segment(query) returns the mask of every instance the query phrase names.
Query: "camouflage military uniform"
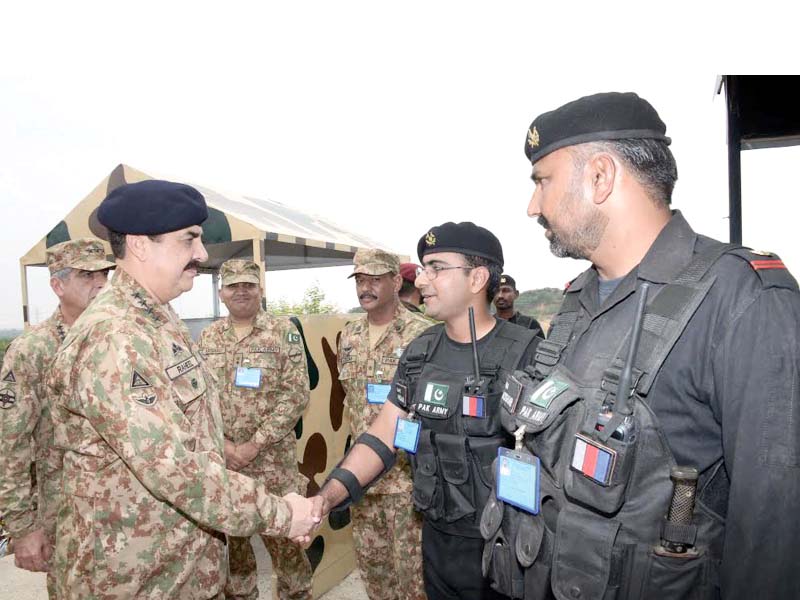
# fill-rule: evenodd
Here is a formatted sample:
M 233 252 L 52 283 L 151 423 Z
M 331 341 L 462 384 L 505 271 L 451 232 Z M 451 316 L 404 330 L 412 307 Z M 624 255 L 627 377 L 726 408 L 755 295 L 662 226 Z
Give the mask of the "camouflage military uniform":
M 218 531 L 243 536 L 257 532 L 286 536 L 291 526 L 291 512 L 286 502 L 269 494 L 264 486 L 240 474 L 226 470 L 223 455 L 222 421 L 215 379 L 180 320 L 168 304 L 158 304 L 129 274 L 119 269 L 110 283 L 71 328 L 54 364 L 52 385 L 59 395 L 53 413 L 56 444 L 63 449 L 63 498 L 58 512 L 55 566 L 60 598 L 216 598 L 222 590 L 225 577 L 225 539 Z
M 408 460 L 403 451 L 398 451 L 396 466 L 367 491 L 361 503 L 352 507 L 354 539 L 359 566 L 370 599 L 403 600 L 424 599 L 421 562 L 421 517 L 414 509 L 411 497 L 412 483 Z M 346 392 L 345 402 L 349 415 L 353 440 L 365 432 L 378 414 L 382 405 L 368 403 L 366 393 L 368 383 L 391 383 L 401 355 L 407 344 L 432 324 L 428 320 L 398 304 L 394 318 L 377 342 L 370 347 L 368 322 L 366 316 L 347 324 L 339 341 L 338 358 L 339 378 Z
M 48 519 L 41 509 L 37 511 L 37 496 L 42 499 L 45 495 L 42 489 L 48 479 L 44 475 L 48 446 L 52 433 L 48 392 L 44 378 L 56 357 L 56 352 L 63 341 L 68 327 L 64 324 L 60 310 L 56 309 L 55 313 L 47 320 L 31 328 L 13 341 L 7 351 L 0 374 L 0 459 L 0 512 L 4 516 L 11 538 L 21 538 L 42 527 L 52 538 L 54 521 L 52 513 Z M 31 465 L 36 462 L 35 489 L 33 483 Z
M 235 444 L 251 441 L 261 448 L 260 452 L 241 472 L 263 483 L 272 493 L 282 495 L 293 491 L 305 495 L 307 480 L 298 472 L 296 440 L 293 430 L 308 404 L 309 395 L 307 367 L 300 335 L 290 320 L 275 318 L 259 309 L 250 333 L 239 341 L 229 316 L 216 322 L 202 332 L 200 341 L 201 351 L 219 383 L 225 437 Z M 261 536 L 272 559 L 273 569 L 277 577 L 279 598 L 311 598 L 312 570 L 304 550 L 289 540 Z M 230 537 L 229 542 L 229 579 L 225 589 L 226 596 L 240 598 L 258 597 L 256 560 L 249 539 Z M 237 367 L 260 369 L 260 380 L 257 388 L 237 386 L 235 382 Z

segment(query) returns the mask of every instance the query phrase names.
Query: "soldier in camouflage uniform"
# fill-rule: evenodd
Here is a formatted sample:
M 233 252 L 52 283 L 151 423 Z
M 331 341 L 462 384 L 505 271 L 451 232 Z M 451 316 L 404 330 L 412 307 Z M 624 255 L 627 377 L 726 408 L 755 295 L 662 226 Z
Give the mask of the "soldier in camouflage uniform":
M 59 484 L 45 473 L 46 455 L 52 436 L 49 395 L 46 386 L 46 376 L 68 329 L 104 286 L 113 263 L 107 261 L 102 242 L 88 237 L 58 244 L 46 250 L 46 258 L 51 277 L 50 284 L 59 301 L 59 305 L 51 317 L 26 331 L 9 346 L 0 374 L 0 513 L 4 516 L 15 550 L 15 563 L 18 567 L 33 571 L 47 571 L 54 543 L 55 516 L 52 511 L 56 503 L 47 496 L 57 494 Z
M 168 301 L 191 289 L 199 264 L 207 259 L 199 226 L 209 215 L 201 193 L 186 185 L 153 180 L 120 186 L 110 193 L 98 209 L 98 220 L 109 229 L 109 240 L 118 264 L 115 276 L 70 330 L 55 361 L 51 384 L 58 394 L 53 416 L 56 444 L 63 449 L 63 493 L 58 515 L 54 565 L 60 598 L 219 598 L 227 574 L 225 534 L 244 536 L 259 532 L 307 541 L 310 529 L 318 520 L 311 516 L 312 502 L 296 495 L 273 496 L 264 484 L 225 468 L 222 423 L 215 377 Z
M 376 249 L 359 249 L 354 258 L 354 276 L 359 303 L 367 315 L 346 325 L 339 342 L 338 353 L 339 378 L 346 392 L 345 405 L 348 410 L 353 440 L 365 433 L 381 409 L 401 355 L 407 344 L 432 324 L 421 315 L 407 310 L 399 301 L 398 292 L 402 284 L 398 256 Z M 405 452 L 398 451 L 396 466 L 368 491 L 362 501 L 352 507 L 354 541 L 360 570 L 371 600 L 416 600 L 425 598 L 422 582 L 421 553 L 421 518 L 414 508 L 411 496 L 412 488 L 410 468 Z
M 221 285 L 219 295 L 231 315 L 214 323 L 201 333 L 200 350 L 218 380 L 225 437 L 225 453 L 228 467 L 261 481 L 273 493 L 281 495 L 304 490 L 307 482 L 299 473 L 294 428 L 309 402 L 307 366 L 299 332 L 289 319 L 270 316 L 261 307 L 262 291 L 258 264 L 249 260 L 231 259 L 220 267 Z M 303 549 L 287 540 L 261 536 L 272 559 L 280 599 L 311 599 L 312 569 Z M 229 570 L 225 593 L 227 598 L 258 598 L 257 567 L 253 549 L 248 538 L 229 537 Z

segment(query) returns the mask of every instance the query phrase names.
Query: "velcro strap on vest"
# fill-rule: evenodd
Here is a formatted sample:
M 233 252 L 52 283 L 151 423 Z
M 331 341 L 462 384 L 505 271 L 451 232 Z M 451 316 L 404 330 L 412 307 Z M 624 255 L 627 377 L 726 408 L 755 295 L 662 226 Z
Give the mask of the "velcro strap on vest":
M 334 479 L 340 482 L 347 490 L 349 494 L 349 498 L 352 503 L 358 503 L 363 496 L 363 488 L 354 474 L 350 471 L 340 467 L 335 467 L 328 476 L 328 479 Z M 346 501 L 343 505 L 348 505 Z
M 671 542 L 691 546 L 695 545 L 697 530 L 696 526 L 691 524 L 678 524 L 665 519 L 662 523 L 662 539 Z
M 375 452 L 379 457 L 383 463 L 384 467 L 384 473 L 391 469 L 394 465 L 396 461 L 396 455 L 381 439 L 366 432 L 357 438 L 356 443 L 365 445 Z

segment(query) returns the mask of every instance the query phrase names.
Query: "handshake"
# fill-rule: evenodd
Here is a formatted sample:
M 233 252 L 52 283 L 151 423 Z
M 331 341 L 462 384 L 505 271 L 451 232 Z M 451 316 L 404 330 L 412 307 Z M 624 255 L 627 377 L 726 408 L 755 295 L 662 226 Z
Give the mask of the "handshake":
M 288 505 L 292 512 L 291 526 L 287 537 L 300 544 L 308 544 L 311 540 L 311 534 L 320 527 L 321 521 L 330 511 L 324 498 L 320 495 L 307 498 L 295 493 L 290 493 L 282 498 Z

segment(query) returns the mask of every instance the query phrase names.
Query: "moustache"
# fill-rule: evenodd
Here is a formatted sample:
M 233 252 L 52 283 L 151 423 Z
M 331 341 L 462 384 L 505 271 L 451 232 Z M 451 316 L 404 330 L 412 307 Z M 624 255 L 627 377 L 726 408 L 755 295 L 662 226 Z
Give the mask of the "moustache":
M 546 218 L 542 215 L 540 215 L 537 220 L 538 224 L 544 228 L 546 229 L 550 229 L 549 223 L 548 222 Z
M 370 293 L 366 292 L 359 295 L 359 300 L 370 299 L 376 300 L 378 298 L 377 297 Z
M 187 270 L 192 269 L 199 270 L 200 264 L 198 261 L 193 260 L 184 267 L 184 271 Z

